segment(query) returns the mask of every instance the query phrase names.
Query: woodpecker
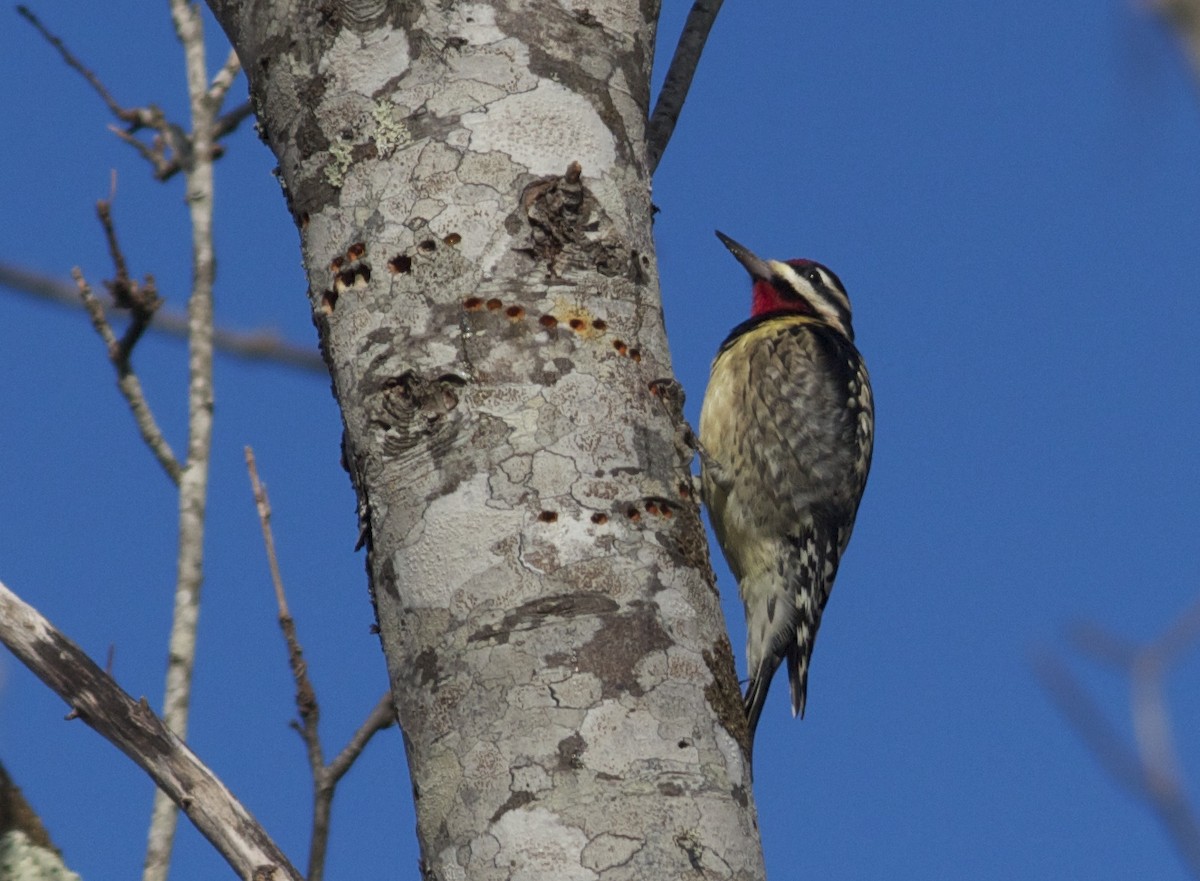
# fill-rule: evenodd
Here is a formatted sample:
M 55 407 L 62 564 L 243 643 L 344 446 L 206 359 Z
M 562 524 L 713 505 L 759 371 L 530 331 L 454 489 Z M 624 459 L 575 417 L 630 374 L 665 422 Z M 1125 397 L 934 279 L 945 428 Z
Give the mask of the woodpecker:
M 738 584 L 745 611 L 749 678 L 744 704 L 752 740 L 773 675 L 786 658 L 793 715 L 804 715 L 809 664 L 821 619 L 842 555 L 849 540 L 870 467 L 874 430 L 873 400 L 867 369 L 853 341 L 850 301 L 837 275 L 812 260 L 763 260 L 719 230 L 716 234 L 752 278 L 750 318 L 733 328 L 714 360 L 699 422 L 703 495 L 719 543 Z

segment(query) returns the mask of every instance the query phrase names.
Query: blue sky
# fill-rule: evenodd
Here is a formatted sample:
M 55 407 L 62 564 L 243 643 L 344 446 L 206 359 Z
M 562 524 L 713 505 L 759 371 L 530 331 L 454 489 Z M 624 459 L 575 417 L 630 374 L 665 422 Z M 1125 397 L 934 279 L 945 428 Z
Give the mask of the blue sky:
M 859 343 L 871 367 L 879 415 L 875 467 L 814 658 L 807 719 L 791 721 L 778 683 L 759 726 L 756 793 L 770 878 L 1184 879 L 1185 871 L 1151 816 L 1107 778 L 1034 681 L 1029 659 L 1037 646 L 1062 646 L 1063 625 L 1087 619 L 1135 640 L 1155 636 L 1197 596 L 1200 392 L 1200 95 L 1174 42 L 1132 0 L 878 5 L 786 1 L 726 5 L 655 185 L 656 229 L 672 355 L 695 421 L 713 351 L 749 308 L 745 275 L 711 234 L 718 227 L 768 258 L 811 257 L 832 266 L 851 291 Z M 326 378 L 220 359 L 208 563 L 191 742 L 300 865 L 306 855 L 308 783 L 300 742 L 289 729 L 291 689 L 241 452 L 252 443 L 271 493 L 283 572 L 322 703 L 327 751 L 339 749 L 387 684 L 355 544 L 354 497 L 338 462 L 339 421 Z M 4 292 L 6 331 L 0 353 L 0 576 L 100 660 L 115 645 L 115 672 L 127 691 L 159 701 L 174 570 L 174 493 L 138 440 L 95 335 L 84 317 Z M 9 8 L 0 35 L 5 162 L 0 167 L 0 259 L 62 276 L 78 264 L 95 284 L 111 273 L 92 205 L 118 170 L 117 221 L 135 273 L 153 272 L 173 307 L 181 307 L 189 271 L 181 181 L 160 186 L 108 131 L 104 107 Z M 65 707 L 7 654 L 0 654 L 0 758 L 43 816 L 72 866 L 87 878 L 136 876 L 152 790 L 140 771 L 78 722 L 64 722 Z M 218 320 L 229 327 L 273 326 L 297 342 L 313 342 L 295 234 L 270 170 L 274 161 L 247 127 L 218 166 Z M 35 7 L 127 104 L 156 101 L 182 119 L 182 71 L 165 4 L 123 4 L 109 13 L 77 0 Z M 338 791 L 329 876 L 416 878 L 416 848 L 401 746 L 395 731 L 379 737 Z M 184 432 L 184 347 L 150 336 L 134 356 L 151 401 L 177 448 Z M 1192 652 L 1171 676 L 1169 694 L 1194 800 L 1200 776 L 1200 653 Z M 1122 677 L 1075 662 L 1074 667 L 1124 732 L 1129 695 Z M 223 864 L 185 823 L 174 878 L 221 877 Z M 723 565 L 717 570 L 738 655 L 743 638 L 734 585 Z M 688 3 L 665 4 L 663 62 Z

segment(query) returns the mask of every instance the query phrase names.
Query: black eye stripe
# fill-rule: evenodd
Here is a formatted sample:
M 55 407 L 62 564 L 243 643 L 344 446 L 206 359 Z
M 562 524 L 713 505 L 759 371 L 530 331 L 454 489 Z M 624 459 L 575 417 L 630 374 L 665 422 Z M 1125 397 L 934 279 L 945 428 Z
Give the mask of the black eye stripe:
M 830 287 L 826 276 L 818 265 L 813 264 L 808 266 L 798 267 L 793 267 L 797 277 L 801 278 L 810 283 L 819 292 L 828 291 Z M 798 296 L 798 293 L 790 291 L 792 284 L 786 277 L 776 274 L 776 287 L 787 292 L 792 296 Z

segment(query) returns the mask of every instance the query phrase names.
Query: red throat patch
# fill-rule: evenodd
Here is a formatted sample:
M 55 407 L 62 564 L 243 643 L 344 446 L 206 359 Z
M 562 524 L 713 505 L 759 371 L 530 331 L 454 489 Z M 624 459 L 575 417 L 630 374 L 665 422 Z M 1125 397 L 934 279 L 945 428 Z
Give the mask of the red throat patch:
M 815 313 L 809 304 L 801 298 L 795 296 L 785 297 L 768 280 L 756 279 L 753 284 L 752 295 L 751 316 L 755 317 L 773 312 L 785 311 L 811 315 Z

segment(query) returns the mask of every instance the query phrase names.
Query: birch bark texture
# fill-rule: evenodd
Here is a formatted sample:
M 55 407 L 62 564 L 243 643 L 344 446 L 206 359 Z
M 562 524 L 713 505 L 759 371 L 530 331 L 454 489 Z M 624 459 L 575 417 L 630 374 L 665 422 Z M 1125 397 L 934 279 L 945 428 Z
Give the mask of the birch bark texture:
M 425 879 L 761 879 L 763 875 L 740 698 L 691 482 L 686 432 L 671 377 L 654 254 L 645 131 L 658 4 L 653 0 L 498 0 L 494 2 L 210 2 L 247 70 L 261 133 L 279 160 L 278 174 L 301 237 L 311 308 L 344 422 L 343 461 L 355 484 L 371 591 L 410 766 Z

